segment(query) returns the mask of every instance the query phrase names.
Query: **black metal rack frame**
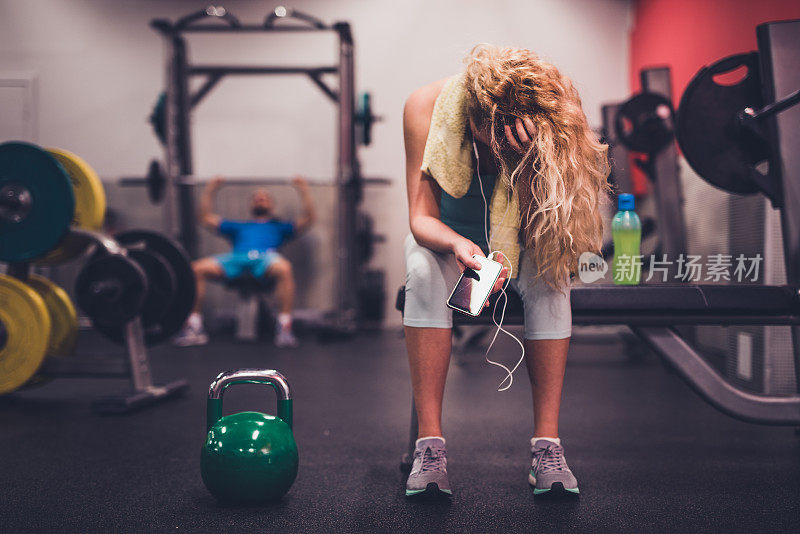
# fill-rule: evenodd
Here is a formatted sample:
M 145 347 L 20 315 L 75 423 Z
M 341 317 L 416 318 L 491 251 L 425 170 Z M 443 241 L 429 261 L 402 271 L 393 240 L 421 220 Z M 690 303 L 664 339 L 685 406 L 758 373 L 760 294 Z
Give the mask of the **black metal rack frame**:
M 350 25 L 345 21 L 328 25 L 305 13 L 280 7 L 266 17 L 263 25 L 244 25 L 222 7 L 211 6 L 203 10 L 186 16 L 173 23 L 164 19 L 153 20 L 150 25 L 163 37 L 166 47 L 166 141 L 165 145 L 167 185 L 165 199 L 168 232 L 178 238 L 192 258 L 197 257 L 198 241 L 193 190 L 191 185 L 180 183 L 180 176 L 193 174 L 190 119 L 192 109 L 226 76 L 275 75 L 305 75 L 338 107 L 338 151 L 335 183 L 337 190 L 336 321 L 344 325 L 353 325 L 356 319 L 356 293 L 347 289 L 359 267 L 355 243 L 357 207 L 361 200 L 363 183 L 356 151 L 355 116 L 354 47 Z M 252 66 L 198 65 L 190 63 L 185 35 L 196 33 L 240 34 L 245 33 L 293 33 L 332 32 L 338 37 L 338 64 L 308 67 L 258 65 Z M 189 81 L 191 77 L 205 77 L 205 81 L 196 92 L 190 94 Z M 326 74 L 337 75 L 338 87 L 331 87 L 322 77 Z M 291 24 L 276 25 L 279 20 L 295 21 Z

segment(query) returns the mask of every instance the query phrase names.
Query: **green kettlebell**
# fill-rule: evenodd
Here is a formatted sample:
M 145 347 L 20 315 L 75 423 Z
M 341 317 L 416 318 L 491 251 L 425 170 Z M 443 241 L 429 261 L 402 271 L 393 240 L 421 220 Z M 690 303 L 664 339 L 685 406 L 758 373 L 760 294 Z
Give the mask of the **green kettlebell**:
M 289 385 L 284 376 L 275 370 L 243 369 L 220 373 L 210 385 L 207 406 L 207 438 L 203 446 L 201 457 L 201 472 L 203 481 L 208 489 L 218 500 L 232 502 L 262 503 L 279 499 L 290 489 L 296 477 L 298 469 L 298 453 L 292 430 L 292 399 Z M 271 384 L 278 395 L 278 417 L 258 412 L 241 412 L 222 417 L 222 397 L 227 386 L 241 383 Z

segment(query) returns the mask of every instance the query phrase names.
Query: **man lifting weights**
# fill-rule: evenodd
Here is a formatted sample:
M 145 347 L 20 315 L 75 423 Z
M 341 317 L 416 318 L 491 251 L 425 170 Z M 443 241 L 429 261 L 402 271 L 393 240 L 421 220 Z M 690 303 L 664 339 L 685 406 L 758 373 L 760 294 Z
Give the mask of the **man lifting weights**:
M 213 212 L 213 204 L 216 193 L 225 182 L 223 178 L 218 177 L 209 182 L 205 189 L 201 201 L 199 220 L 204 227 L 226 237 L 233 245 L 232 252 L 198 259 L 192 263 L 197 285 L 197 297 L 194 310 L 173 343 L 179 346 L 201 345 L 208 342 L 201 315 L 207 280 L 234 279 L 248 275 L 258 278 L 273 278 L 276 283 L 275 291 L 280 307 L 276 329 L 275 344 L 279 347 L 297 347 L 297 340 L 292 331 L 292 315 L 295 287 L 291 263 L 278 252 L 282 244 L 308 230 L 315 221 L 316 216 L 307 181 L 300 177 L 295 177 L 292 182 L 300 196 L 303 210 L 301 216 L 292 222 L 282 221 L 274 216 L 275 201 L 268 191 L 259 188 L 252 196 L 250 208 L 252 219 L 245 221 L 227 220 Z

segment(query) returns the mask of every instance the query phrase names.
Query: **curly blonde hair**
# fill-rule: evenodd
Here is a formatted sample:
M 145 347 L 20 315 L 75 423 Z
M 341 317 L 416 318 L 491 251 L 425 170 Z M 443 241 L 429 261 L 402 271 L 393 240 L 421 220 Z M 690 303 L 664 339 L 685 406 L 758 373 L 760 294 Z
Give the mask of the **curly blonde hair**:
M 469 114 L 478 129 L 489 128 L 490 146 L 509 188 L 516 187 L 519 197 L 521 238 L 538 268 L 538 275 L 552 287 L 562 289 L 568 285 L 571 274 L 576 273 L 579 255 L 587 250 L 598 254 L 602 246 L 603 222 L 599 207 L 607 198 L 610 188 L 607 180 L 610 170 L 606 145 L 599 142 L 598 137 L 589 126 L 581 105 L 581 100 L 571 81 L 554 66 L 527 49 L 501 48 L 488 45 L 477 45 L 466 59 L 465 81 Z M 504 128 L 508 124 L 515 133 L 515 120 L 530 117 L 537 129 L 525 154 L 516 153 L 507 141 Z

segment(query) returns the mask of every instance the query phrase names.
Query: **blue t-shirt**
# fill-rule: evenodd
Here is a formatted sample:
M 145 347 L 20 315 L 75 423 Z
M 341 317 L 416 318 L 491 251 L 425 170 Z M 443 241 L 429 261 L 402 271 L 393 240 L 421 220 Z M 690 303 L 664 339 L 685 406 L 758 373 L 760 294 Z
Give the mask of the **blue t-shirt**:
M 233 246 L 233 253 L 247 253 L 254 250 L 261 252 L 276 249 L 282 245 L 294 232 L 294 224 L 275 219 L 264 222 L 223 220 L 219 227 L 219 232 L 230 240 Z

